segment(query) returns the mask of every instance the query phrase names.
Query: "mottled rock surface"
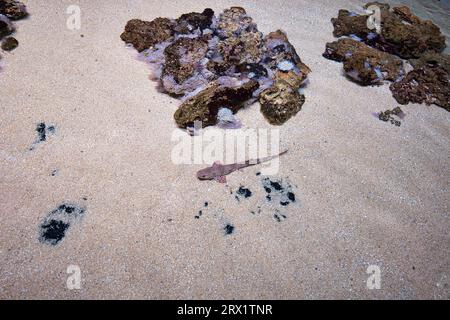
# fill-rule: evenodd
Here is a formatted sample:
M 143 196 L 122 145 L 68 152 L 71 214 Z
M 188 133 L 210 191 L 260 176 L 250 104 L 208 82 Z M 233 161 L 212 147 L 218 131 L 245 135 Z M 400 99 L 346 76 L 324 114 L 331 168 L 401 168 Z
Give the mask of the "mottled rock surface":
M 374 84 L 385 79 L 393 81 L 397 79 L 403 75 L 403 63 L 401 59 L 395 56 L 370 47 L 365 44 L 349 38 L 343 38 L 334 42 L 326 44 L 326 50 L 323 55 L 327 58 L 344 63 L 344 69 L 347 75 L 356 81 L 364 85 Z
M 0 40 L 4 37 L 9 35 L 13 33 L 15 30 L 14 26 L 13 25 L 7 17 L 1 14 L 0 15 Z
M 439 28 L 432 21 L 419 19 L 417 16 L 413 15 L 408 7 L 404 6 L 398 6 L 389 11 L 389 5 L 378 3 L 368 3 L 366 8 L 370 5 L 376 5 L 380 8 L 381 18 L 381 33 L 379 34 L 374 30 L 368 28 L 367 21 L 370 15 L 361 15 L 345 10 L 340 10 L 337 18 L 332 18 L 334 29 L 333 33 L 336 37 L 356 35 L 368 44 L 383 51 L 392 53 L 406 59 L 420 57 L 424 52 L 429 51 L 442 52 L 445 47 L 445 36 L 441 33 Z
M 279 75 L 272 86 L 262 92 L 259 99 L 261 106 L 261 111 L 270 124 L 275 125 L 281 125 L 299 112 L 305 101 L 305 96 L 299 93 L 297 84 L 299 78 L 291 70 L 288 76 L 280 77 Z
M 19 1 L 13 0 L 0 0 L 0 14 L 2 14 L 12 20 L 18 20 L 24 18 L 28 16 L 28 13 L 24 4 Z
M 219 79 L 210 84 L 203 90 L 183 103 L 175 113 L 174 117 L 177 124 L 180 128 L 185 128 L 193 125 L 195 121 L 202 121 L 202 126 L 205 127 L 211 125 L 216 124 L 218 111 L 222 106 L 226 106 L 235 113 L 242 107 L 247 100 L 251 98 L 253 93 L 259 86 L 258 82 L 251 80 L 241 84 L 236 84 L 235 86 L 223 85 L 222 81 Z
M 305 101 L 305 96 L 299 93 L 300 88 L 310 71 L 309 67 L 303 63 L 284 32 L 278 30 L 267 35 L 265 41 L 267 50 L 264 62 L 275 75 L 273 83 L 270 87 L 260 93 L 259 100 L 261 107 L 261 111 L 268 122 L 274 125 L 280 125 L 284 123 L 299 112 Z
M 390 88 L 394 97 L 399 104 L 418 103 L 435 104 L 449 111 L 450 111 L 450 77 L 448 72 L 439 66 L 426 66 L 410 71 L 401 81 L 391 84 Z
M 6 51 L 11 51 L 15 49 L 19 44 L 17 40 L 13 37 L 8 37 L 4 39 L 3 40 L 1 44 L 1 48 Z
M 130 20 L 125 27 L 125 31 L 122 33 L 121 38 L 124 41 L 133 45 L 135 49 L 140 52 L 151 47 L 156 44 L 165 41 L 169 40 L 173 35 L 173 27 L 176 25 L 170 19 L 164 18 L 157 18 L 150 22 L 137 19 Z
M 298 112 L 305 100 L 299 89 L 310 71 L 300 58 L 284 32 L 280 30 L 271 33 L 264 37 L 253 20 L 242 7 L 231 7 L 216 17 L 211 9 L 206 9 L 201 13 L 192 12 L 182 15 L 177 19 L 158 18 L 149 22 L 134 19 L 128 22 L 121 37 L 125 42 L 130 43 L 141 53 L 140 59 L 149 63 L 152 73 L 150 78 L 158 81 L 160 91 L 183 99 L 183 103 L 175 114 L 176 124 L 182 128 L 190 127 L 196 119 L 203 121 L 203 126 L 213 125 L 217 124 L 217 114 L 219 109 L 227 109 L 234 113 L 244 105 L 249 105 L 259 99 L 262 104 L 261 110 L 270 123 L 282 124 Z M 233 127 L 240 127 L 239 119 L 233 118 Z
M 332 18 L 335 37 L 350 36 L 331 43 L 327 43 L 325 52 L 323 56 L 343 63 L 345 73 L 354 80 L 364 85 L 379 83 L 383 80 L 395 81 L 390 88 L 395 99 L 401 104 L 406 104 L 410 102 L 420 103 L 435 104 L 449 110 L 449 94 L 450 90 L 449 81 L 450 59 L 448 55 L 442 53 L 446 46 L 445 37 L 431 20 L 423 20 L 413 14 L 408 6 L 397 6 L 391 9 L 387 3 L 371 2 L 364 6 L 373 11 L 371 14 L 361 15 L 345 10 L 340 10 L 337 18 Z M 403 67 L 404 61 L 400 59 L 408 59 L 414 69 L 405 75 Z M 376 26 L 373 22 L 373 16 L 374 11 L 378 7 L 381 19 Z
M 181 84 L 194 75 L 195 71 L 199 69 L 200 67 L 201 60 L 204 59 L 208 49 L 208 45 L 206 40 L 200 37 L 198 38 L 180 38 L 168 46 L 164 52 L 165 58 L 165 62 L 162 73 L 162 78 L 169 77 L 178 84 Z M 177 90 L 175 86 L 171 86 L 169 80 L 164 82 L 164 87 L 169 93 L 178 94 L 184 94 L 183 90 Z
M 423 68 L 421 67 L 428 66 L 437 66 L 437 65 L 444 69 L 448 73 L 450 74 L 450 55 L 441 53 L 427 52 L 429 53 L 426 53 L 418 59 L 411 59 L 410 62 L 412 66 L 416 69 Z

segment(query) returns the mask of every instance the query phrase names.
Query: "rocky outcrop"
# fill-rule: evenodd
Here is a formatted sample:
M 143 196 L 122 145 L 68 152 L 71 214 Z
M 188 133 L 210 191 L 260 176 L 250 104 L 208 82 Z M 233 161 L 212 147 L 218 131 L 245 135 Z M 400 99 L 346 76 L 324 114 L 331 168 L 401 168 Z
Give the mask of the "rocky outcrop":
M 251 98 L 253 93 L 259 86 L 258 82 L 251 80 L 244 83 L 237 83 L 234 85 L 225 85 L 221 78 L 212 83 L 206 88 L 184 102 L 175 113 L 174 117 L 177 124 L 180 128 L 185 128 L 193 125 L 195 121 L 201 121 L 203 127 L 216 124 L 218 111 L 221 107 L 225 106 L 235 113 L 242 107 L 247 100 Z
M 124 31 L 121 36 L 122 40 L 133 45 L 136 50 L 140 52 L 153 46 L 161 42 L 171 39 L 174 33 L 173 28 L 176 25 L 170 19 L 164 18 L 157 18 L 150 22 L 137 19 L 130 20 L 126 25 Z
M 13 0 L 0 0 L 0 14 L 4 15 L 8 18 L 12 20 L 18 20 L 24 18 L 28 16 L 28 13 L 25 5 L 19 1 Z
M 217 114 L 220 109 L 235 113 L 244 105 L 248 105 L 259 99 L 262 105 L 261 111 L 271 124 L 282 124 L 298 112 L 305 100 L 299 89 L 311 70 L 301 60 L 294 47 L 288 40 L 287 35 L 280 30 L 271 33 L 264 37 L 253 20 L 242 7 L 231 7 L 216 17 L 211 9 L 206 9 L 201 13 L 192 12 L 184 14 L 177 19 L 158 18 L 150 22 L 132 20 L 128 22 L 121 37 L 125 42 L 130 43 L 141 53 L 140 58 L 150 64 L 152 73 L 151 78 L 159 82 L 159 91 L 178 97 L 184 101 L 175 114 L 175 119 L 178 126 L 182 128 L 190 127 L 195 120 L 200 120 L 204 126 L 217 124 Z M 230 127 L 228 119 L 233 119 L 231 127 L 240 127 L 239 119 L 227 116 L 226 125 L 221 127 Z
M 404 73 L 402 60 L 395 56 L 370 47 L 365 44 L 349 38 L 343 38 L 331 43 L 327 43 L 325 52 L 323 56 L 330 59 L 344 63 L 344 69 L 347 75 L 354 80 L 364 85 L 368 85 L 378 83 L 383 80 L 389 80 L 393 81 L 401 77 Z
M 394 54 L 406 59 L 413 58 L 417 58 L 427 51 L 442 52 L 445 47 L 445 36 L 441 33 L 439 28 L 432 21 L 426 20 L 425 21 L 412 14 L 409 8 L 405 6 L 398 6 L 389 11 L 389 5 L 378 3 L 370 3 L 365 6 L 375 5 L 380 8 L 381 22 L 380 31 L 379 35 L 374 29 L 369 29 L 367 22 L 370 15 L 361 15 L 345 10 L 340 10 L 337 18 L 332 19 L 334 30 L 333 34 L 337 37 L 356 35 L 368 44 L 383 51 Z
M 395 81 L 389 86 L 394 97 L 401 105 L 409 102 L 435 104 L 444 108 L 449 111 L 449 94 L 450 90 L 449 81 L 450 59 L 448 55 L 442 53 L 446 46 L 445 38 L 438 27 L 431 21 L 421 19 L 413 14 L 407 6 L 398 6 L 391 9 L 389 5 L 377 2 L 368 3 L 365 7 L 379 12 L 381 20 L 375 24 L 370 14 L 361 15 L 345 10 L 340 10 L 337 18 L 332 18 L 335 37 L 350 36 L 331 43 L 327 43 L 324 57 L 341 62 L 348 77 L 363 85 L 377 84 L 384 80 Z M 404 62 L 401 58 L 408 59 L 414 69 L 406 74 L 403 67 Z
M 417 69 L 410 71 L 403 79 L 398 82 L 391 84 L 390 88 L 394 97 L 399 104 L 418 103 L 435 104 L 449 111 L 450 111 L 450 77 L 448 72 L 440 66 L 424 66 Z

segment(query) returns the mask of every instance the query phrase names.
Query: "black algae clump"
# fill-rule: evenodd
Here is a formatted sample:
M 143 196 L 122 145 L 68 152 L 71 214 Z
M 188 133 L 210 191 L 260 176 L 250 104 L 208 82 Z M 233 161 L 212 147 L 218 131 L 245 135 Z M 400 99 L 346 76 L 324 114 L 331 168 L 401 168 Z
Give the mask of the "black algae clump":
M 66 233 L 72 224 L 80 219 L 86 210 L 76 205 L 68 204 L 62 204 L 56 209 L 50 212 L 46 217 L 40 227 L 39 242 L 51 245 L 57 245 L 65 237 Z
M 228 224 L 224 227 L 225 235 L 231 235 L 234 231 L 235 227 L 229 224 Z
M 36 128 L 36 132 L 38 133 L 38 141 L 41 142 L 46 141 L 46 127 L 45 123 L 39 123 Z
M 62 222 L 62 221 L 51 220 L 47 223 L 42 225 L 41 228 L 42 232 L 41 236 L 43 240 L 50 244 L 55 245 L 64 238 L 66 230 L 70 227 L 70 224 Z
M 241 187 L 238 189 L 237 194 L 246 198 L 248 198 L 252 196 L 252 192 L 247 188 L 245 188 L 241 186 Z
M 283 183 L 283 180 L 277 181 L 273 181 L 266 177 L 262 179 L 262 184 L 264 189 L 267 194 L 266 197 L 267 201 L 279 201 L 281 206 L 287 206 L 291 203 L 296 201 L 295 195 L 292 191 L 292 186 L 288 183 Z

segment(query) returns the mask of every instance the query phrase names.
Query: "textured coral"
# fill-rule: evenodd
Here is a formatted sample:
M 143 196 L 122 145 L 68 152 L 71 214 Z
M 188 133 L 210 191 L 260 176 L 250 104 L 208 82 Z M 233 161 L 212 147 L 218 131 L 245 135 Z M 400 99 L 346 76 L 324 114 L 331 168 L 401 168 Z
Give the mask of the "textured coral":
M 266 119 L 273 125 L 280 125 L 284 123 L 299 112 L 305 101 L 304 95 L 300 94 L 298 90 L 300 84 L 298 75 L 291 71 L 289 71 L 287 75 L 279 75 L 272 86 L 262 92 L 259 99 L 261 106 L 261 111 Z
M 406 104 L 410 102 L 435 104 L 449 110 L 449 98 L 450 90 L 449 81 L 450 59 L 448 55 L 440 53 L 446 48 L 445 38 L 435 24 L 428 20 L 424 21 L 414 15 L 407 6 L 397 6 L 391 10 L 389 5 L 377 2 L 367 3 L 365 8 L 375 5 L 380 9 L 381 17 L 381 22 L 378 29 L 371 30 L 368 26 L 369 15 L 361 15 L 345 10 L 340 10 L 337 18 L 332 18 L 335 37 L 348 36 L 354 39 L 340 39 L 332 43 L 327 43 L 323 57 L 342 62 L 346 73 L 349 77 L 364 85 L 377 83 L 384 79 L 394 81 L 390 88 L 395 99 L 401 104 Z M 403 61 L 392 54 L 409 60 L 414 69 L 405 75 L 402 65 Z
M 15 30 L 14 26 L 13 25 L 7 17 L 1 14 L 0 15 L 0 40 L 4 37 L 9 35 L 13 33 Z
M 2 41 L 1 48 L 6 51 L 11 51 L 17 48 L 18 44 L 19 44 L 17 40 L 13 37 L 7 37 Z
M 331 43 L 327 43 L 324 57 L 344 63 L 344 70 L 352 79 L 362 84 L 367 85 L 379 82 L 384 79 L 393 81 L 403 75 L 403 64 L 402 60 L 393 55 L 380 51 L 370 47 L 365 44 L 349 38 L 343 38 Z
M 19 1 L 13 0 L 0 0 L 0 14 L 2 14 L 12 20 L 18 20 L 24 18 L 29 15 L 28 14 L 25 5 Z
M 406 104 L 410 102 L 417 103 L 435 104 L 449 111 L 450 111 L 450 84 L 449 86 L 450 77 L 448 72 L 439 66 L 425 66 L 409 72 L 401 81 L 392 84 L 390 87 L 394 97 L 399 104 Z
M 381 14 L 381 34 L 377 34 L 374 30 L 369 29 L 367 25 L 367 20 L 370 15 L 360 15 L 344 10 L 340 10 L 337 18 L 332 18 L 334 29 L 333 34 L 337 37 L 355 35 L 359 37 L 368 44 L 381 50 L 395 54 L 406 59 L 420 57 L 424 52 L 429 51 L 442 52 L 445 47 L 445 37 L 437 26 L 429 20 L 424 21 L 413 15 L 408 7 L 404 6 L 395 7 L 390 12 L 388 4 L 374 3 L 368 3 L 365 7 L 372 5 L 376 5 L 380 8 Z
M 203 120 L 203 126 L 214 125 L 218 122 L 217 116 L 218 110 L 230 110 L 221 112 L 227 117 L 220 117 L 219 124 L 224 128 L 239 127 L 240 123 L 226 112 L 234 113 L 244 105 L 249 105 L 262 96 L 264 105 L 261 109 L 271 123 L 281 124 L 298 112 L 305 99 L 298 91 L 310 70 L 300 59 L 294 48 L 289 42 L 285 33 L 279 30 L 266 36 L 257 30 L 257 26 L 242 7 L 231 7 L 216 17 L 211 9 L 206 9 L 201 13 L 187 13 L 174 20 L 158 18 L 150 22 L 135 20 L 129 21 L 121 37 L 125 42 L 132 43 L 140 53 L 139 58 L 149 63 L 152 72 L 151 78 L 158 81 L 160 91 L 176 96 L 182 96 L 183 103 L 175 114 L 177 125 L 183 128 L 190 127 L 195 120 Z M 272 95 L 263 91 L 270 89 L 282 92 L 283 99 L 271 100 Z
M 410 62 L 415 69 L 418 69 L 428 65 L 429 66 L 436 66 L 438 65 L 443 68 L 446 72 L 450 74 L 450 55 L 441 53 L 428 52 L 422 56 L 418 59 L 414 59 L 410 60 Z
M 204 90 L 184 102 L 175 113 L 174 117 L 177 124 L 180 128 L 185 128 L 192 125 L 196 121 L 202 121 L 202 126 L 204 127 L 218 123 L 217 122 L 217 115 L 220 108 L 226 106 L 234 113 L 236 113 L 252 95 L 259 85 L 258 82 L 251 80 L 244 83 L 239 83 L 227 85 L 219 79 L 209 84 Z M 228 81 L 228 79 L 223 80 Z
M 163 81 L 167 76 L 174 80 L 177 84 L 181 84 L 194 75 L 194 72 L 200 68 L 200 62 L 205 56 L 208 49 L 207 41 L 202 38 L 180 38 L 171 44 L 164 50 L 165 62 L 162 73 Z M 185 93 L 175 89 L 175 87 L 167 84 L 163 86 L 169 93 L 180 94 Z
M 299 93 L 300 87 L 310 72 L 310 69 L 301 60 L 297 54 L 294 47 L 289 42 L 285 33 L 278 30 L 267 35 L 265 39 L 267 51 L 264 61 L 265 65 L 275 74 L 273 85 L 261 92 L 259 99 L 261 106 L 261 111 L 266 119 L 273 125 L 280 125 L 284 123 L 299 112 L 305 101 L 305 96 Z
M 169 40 L 173 35 L 173 28 L 175 25 L 172 21 L 166 18 L 157 18 L 150 22 L 137 19 L 130 20 L 125 27 L 125 31 L 122 33 L 121 38 L 124 41 L 133 45 L 135 49 L 140 52 L 153 46 L 158 43 Z

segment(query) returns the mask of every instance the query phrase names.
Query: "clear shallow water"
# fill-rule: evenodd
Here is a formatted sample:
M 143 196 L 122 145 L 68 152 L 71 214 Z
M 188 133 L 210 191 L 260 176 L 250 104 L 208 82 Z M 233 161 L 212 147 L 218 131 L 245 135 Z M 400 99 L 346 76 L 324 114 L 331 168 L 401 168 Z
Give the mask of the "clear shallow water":
M 412 10 L 414 14 L 423 19 L 427 19 L 431 20 L 440 27 L 441 31 L 446 37 L 447 47 L 445 51 L 446 53 L 450 53 L 449 43 L 450 35 L 450 0 L 408 0 L 406 1 L 391 1 L 390 3 L 393 5 L 403 4 L 409 6 Z

